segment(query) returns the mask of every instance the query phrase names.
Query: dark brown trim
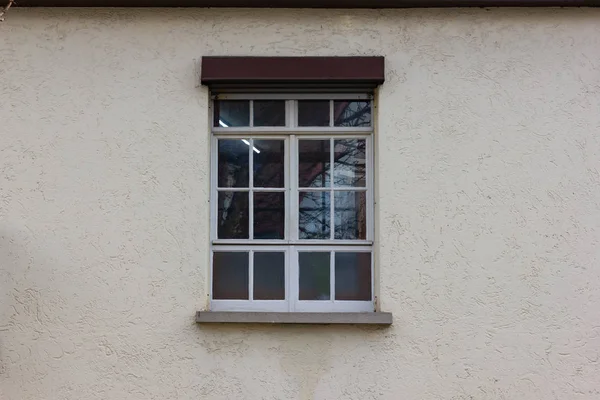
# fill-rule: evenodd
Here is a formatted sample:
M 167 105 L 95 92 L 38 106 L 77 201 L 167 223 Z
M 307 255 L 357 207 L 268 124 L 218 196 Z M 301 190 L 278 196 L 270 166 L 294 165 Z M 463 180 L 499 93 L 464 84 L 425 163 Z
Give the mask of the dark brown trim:
M 209 56 L 202 58 L 201 73 L 201 83 L 222 91 L 239 88 L 246 90 L 257 88 L 272 90 L 277 89 L 310 88 L 313 92 L 325 86 L 330 89 L 342 89 L 346 87 L 372 89 L 384 82 L 384 57 L 219 57 Z
M 474 7 L 600 7 L 600 0 L 19 0 L 15 2 L 15 7 L 149 7 L 232 7 L 255 8 L 342 8 L 346 9 L 357 8 L 411 8 Z

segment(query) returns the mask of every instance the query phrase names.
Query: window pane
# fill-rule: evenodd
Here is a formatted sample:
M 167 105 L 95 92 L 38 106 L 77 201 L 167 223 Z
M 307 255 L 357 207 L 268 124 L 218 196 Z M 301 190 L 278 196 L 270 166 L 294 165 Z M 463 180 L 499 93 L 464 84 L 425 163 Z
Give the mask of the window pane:
M 359 252 L 335 252 L 335 300 L 352 300 L 367 301 L 371 300 L 371 253 Z
M 326 187 L 330 185 L 330 163 L 331 159 L 330 148 L 330 140 L 298 140 L 299 164 L 299 187 Z
M 218 193 L 218 230 L 217 234 L 219 239 L 249 239 L 249 211 L 249 192 L 224 192 L 222 191 Z
M 344 140 L 334 140 L 334 185 L 338 187 L 343 186 L 365 187 L 366 183 L 366 160 L 365 149 L 366 143 L 365 139 L 344 139 Z
M 330 100 L 302 100 L 298 102 L 298 126 L 307 127 L 330 126 Z
M 336 191 L 334 195 L 335 239 L 366 239 L 366 192 L 362 191 Z
M 254 276 L 253 291 L 255 300 L 285 300 L 285 253 L 281 252 L 254 252 Z
M 248 252 L 213 252 L 213 299 L 242 299 L 247 300 L 249 296 L 249 263 Z
M 221 139 L 218 142 L 218 187 L 248 187 L 249 183 L 249 147 L 244 140 L 249 143 L 247 139 L 242 140 L 238 139 L 229 139 L 225 140 Z
M 254 192 L 254 239 L 284 239 L 285 219 L 285 207 L 284 203 L 285 195 L 283 192 Z
M 330 192 L 299 192 L 299 239 L 330 239 Z
M 285 101 L 281 100 L 255 100 L 253 103 L 253 126 L 285 126 Z
M 218 100 L 213 102 L 215 110 L 214 117 L 214 127 L 245 127 L 249 126 L 249 121 L 250 109 L 248 100 Z
M 370 101 L 334 101 L 334 126 L 347 127 L 367 127 L 371 126 L 371 105 Z
M 284 140 L 254 140 L 253 145 L 254 149 L 253 154 L 253 162 L 254 176 L 253 187 L 284 188 Z
M 299 252 L 299 300 L 330 300 L 330 252 Z

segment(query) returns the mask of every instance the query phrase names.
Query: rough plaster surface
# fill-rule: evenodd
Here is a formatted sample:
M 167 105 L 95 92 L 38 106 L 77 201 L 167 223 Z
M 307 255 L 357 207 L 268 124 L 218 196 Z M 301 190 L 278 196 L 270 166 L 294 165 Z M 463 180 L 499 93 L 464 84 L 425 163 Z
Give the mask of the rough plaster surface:
M 600 399 L 600 10 L 383 10 L 379 11 L 251 10 L 12 10 L 0 27 L 0 398 L 4 400 L 74 399 L 391 399 Z M 206 88 L 198 88 L 194 60 L 206 55 L 385 55 L 387 83 L 380 89 L 378 144 L 378 236 L 381 309 L 395 313 L 391 329 L 323 326 L 196 326 L 193 315 L 207 303 L 209 137 Z

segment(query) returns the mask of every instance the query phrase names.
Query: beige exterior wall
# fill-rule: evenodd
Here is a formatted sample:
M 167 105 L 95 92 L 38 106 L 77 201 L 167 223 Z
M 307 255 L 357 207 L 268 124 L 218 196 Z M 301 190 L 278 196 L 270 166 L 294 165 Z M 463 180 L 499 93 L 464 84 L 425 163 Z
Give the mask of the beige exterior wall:
M 319 11 L 313 10 L 11 10 L 0 27 L 0 398 L 4 400 L 74 399 L 411 399 L 600 399 L 600 9 Z M 379 299 L 383 310 L 395 313 L 391 329 L 325 326 L 196 326 L 193 313 L 207 305 L 209 139 L 206 88 L 199 86 L 194 61 L 205 55 L 385 55 L 387 81 L 380 89 L 377 139 Z

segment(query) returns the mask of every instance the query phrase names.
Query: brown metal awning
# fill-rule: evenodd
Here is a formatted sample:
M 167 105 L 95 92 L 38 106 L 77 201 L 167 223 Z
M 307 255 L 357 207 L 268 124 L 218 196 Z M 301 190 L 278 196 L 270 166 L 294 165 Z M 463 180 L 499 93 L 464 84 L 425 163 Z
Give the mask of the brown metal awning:
M 600 6 L 600 0 L 17 0 L 14 7 L 31 7 L 232 7 L 255 8 L 341 8 L 345 9 L 360 8 L 430 8 L 453 7 L 595 7 Z
M 260 90 L 292 90 L 297 89 L 315 91 L 323 90 L 332 91 L 339 91 L 360 89 L 371 90 L 384 82 L 384 58 L 380 56 L 368 57 L 216 57 L 208 56 L 202 58 L 201 73 L 201 83 L 210 87 L 213 92 Z

